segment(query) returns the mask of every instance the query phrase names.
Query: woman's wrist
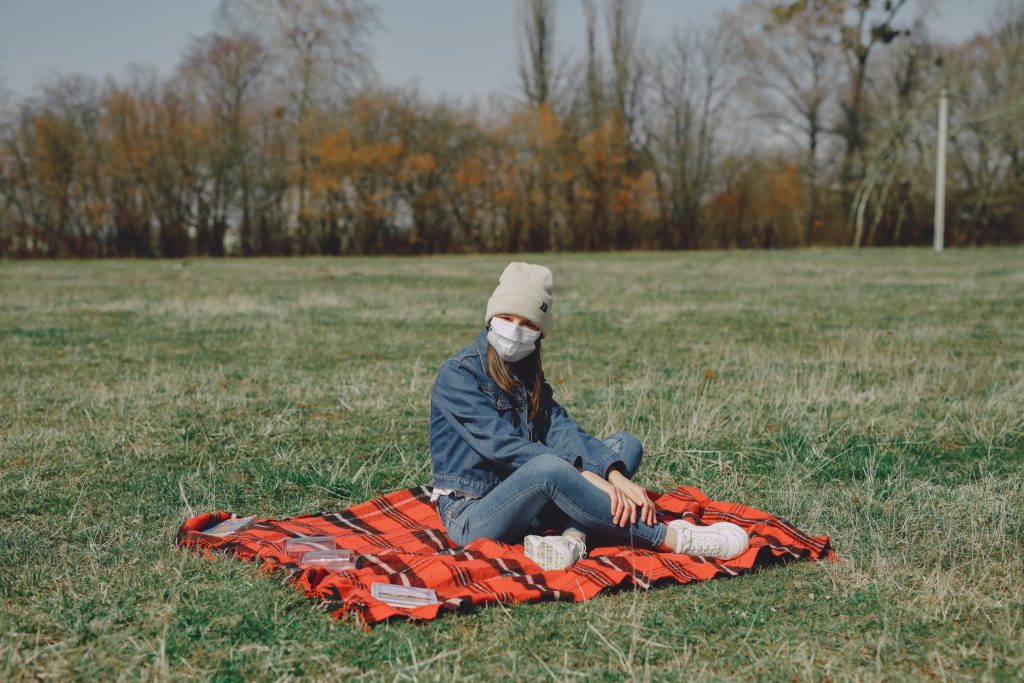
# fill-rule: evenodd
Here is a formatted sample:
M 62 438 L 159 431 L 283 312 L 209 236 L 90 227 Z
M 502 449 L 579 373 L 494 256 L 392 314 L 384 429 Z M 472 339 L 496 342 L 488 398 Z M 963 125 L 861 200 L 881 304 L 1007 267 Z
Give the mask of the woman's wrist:
M 598 486 L 609 483 L 604 479 L 600 475 L 590 471 L 584 469 L 581 473 L 586 480 Z

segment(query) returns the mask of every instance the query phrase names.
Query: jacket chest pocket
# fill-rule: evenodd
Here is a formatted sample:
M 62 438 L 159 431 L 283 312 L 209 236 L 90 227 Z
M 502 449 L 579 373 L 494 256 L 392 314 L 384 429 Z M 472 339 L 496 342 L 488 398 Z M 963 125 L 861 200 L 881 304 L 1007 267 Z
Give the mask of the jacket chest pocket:
M 519 422 L 519 416 L 508 397 L 503 392 L 499 391 L 493 392 L 485 390 L 485 394 L 501 418 L 517 426 Z

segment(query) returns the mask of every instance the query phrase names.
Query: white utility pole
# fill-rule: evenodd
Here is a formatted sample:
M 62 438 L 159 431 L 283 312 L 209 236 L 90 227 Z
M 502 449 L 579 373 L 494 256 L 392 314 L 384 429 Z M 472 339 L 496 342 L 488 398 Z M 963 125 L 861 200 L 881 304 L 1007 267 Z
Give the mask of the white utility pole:
M 945 194 L 946 178 L 946 151 L 948 108 L 947 91 L 943 89 L 940 95 L 939 109 L 937 157 L 935 183 L 934 232 L 934 240 L 933 244 L 935 252 L 942 252 L 944 247 Z

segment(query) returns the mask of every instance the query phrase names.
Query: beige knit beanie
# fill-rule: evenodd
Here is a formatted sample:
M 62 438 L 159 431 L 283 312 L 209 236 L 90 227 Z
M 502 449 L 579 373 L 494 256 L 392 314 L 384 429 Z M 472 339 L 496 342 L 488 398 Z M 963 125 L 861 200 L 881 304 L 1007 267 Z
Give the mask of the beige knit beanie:
M 551 308 L 552 300 L 553 276 L 551 270 L 544 266 L 522 262 L 510 262 L 499 277 L 499 283 L 487 303 L 485 325 L 489 323 L 494 314 L 505 313 L 518 314 L 535 323 L 545 338 L 552 322 Z

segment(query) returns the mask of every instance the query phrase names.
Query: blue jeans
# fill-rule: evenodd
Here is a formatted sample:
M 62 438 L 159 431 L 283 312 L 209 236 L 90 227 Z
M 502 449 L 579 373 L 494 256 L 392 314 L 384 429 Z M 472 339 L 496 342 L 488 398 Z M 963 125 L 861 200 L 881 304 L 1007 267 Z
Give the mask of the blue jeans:
M 520 543 L 539 515 L 544 524 L 560 525 L 557 520 L 568 520 L 568 525 L 585 531 L 592 530 L 630 543 L 634 541 L 653 548 L 662 544 L 668 527 L 660 522 L 650 526 L 639 519 L 622 527 L 613 522 L 610 496 L 585 478 L 572 464 L 554 454 L 540 454 L 521 466 L 481 498 L 456 498 L 446 495 L 438 499 L 438 512 L 450 538 L 461 547 L 482 536 L 509 543 Z M 642 445 L 631 432 L 616 432 L 602 440 L 621 457 L 626 466 L 625 476 L 631 478 L 638 469 L 642 456 Z

